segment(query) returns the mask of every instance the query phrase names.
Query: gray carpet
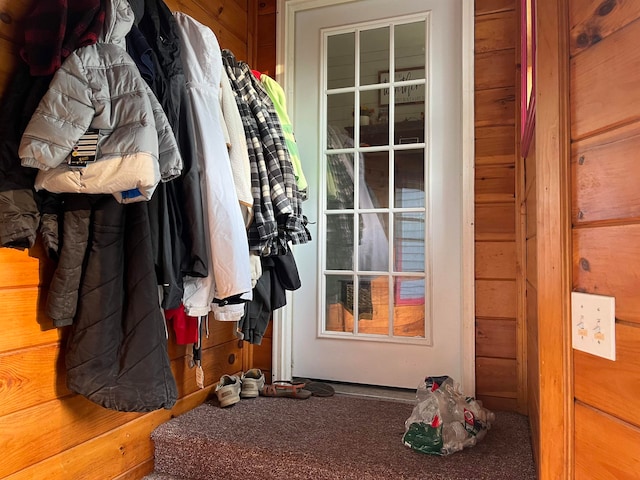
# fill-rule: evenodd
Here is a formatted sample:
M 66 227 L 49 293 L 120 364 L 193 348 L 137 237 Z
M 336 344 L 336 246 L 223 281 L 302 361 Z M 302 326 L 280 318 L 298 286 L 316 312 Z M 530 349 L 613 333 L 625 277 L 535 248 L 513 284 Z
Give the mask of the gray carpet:
M 484 439 L 475 446 L 446 457 L 421 454 L 403 445 L 404 422 L 410 416 L 413 406 L 409 404 L 338 395 L 328 398 L 312 397 L 306 400 L 261 397 L 254 399 L 245 399 L 233 406 L 225 409 L 218 407 L 215 400 L 201 406 L 158 427 L 152 434 L 155 444 L 155 472 L 145 480 L 254 479 L 356 479 L 387 480 L 391 479 L 492 480 L 532 480 L 536 478 L 526 417 L 514 413 L 496 412 L 496 420 Z

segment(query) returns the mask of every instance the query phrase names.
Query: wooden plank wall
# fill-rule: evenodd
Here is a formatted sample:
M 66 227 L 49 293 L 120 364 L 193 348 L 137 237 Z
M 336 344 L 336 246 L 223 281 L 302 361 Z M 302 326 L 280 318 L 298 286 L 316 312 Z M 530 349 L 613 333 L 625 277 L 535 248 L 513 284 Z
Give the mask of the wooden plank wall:
M 178 384 L 180 400 L 172 410 L 163 410 L 147 414 L 122 413 L 104 409 L 66 389 L 62 346 L 67 335 L 67 329 L 56 330 L 43 311 L 53 267 L 40 248 L 35 247 L 29 251 L 0 249 L 0 321 L 3 331 L 0 342 L 0 448 L 4 459 L 0 464 L 0 477 L 12 480 L 42 478 L 61 479 L 108 479 L 131 480 L 139 479 L 153 470 L 153 447 L 149 434 L 157 425 L 196 406 L 205 400 L 222 374 L 241 371 L 247 356 L 233 333 L 233 324 L 212 322 L 210 337 L 204 341 L 203 363 L 206 387 L 203 391 L 196 386 L 194 372 L 187 367 L 186 347 L 175 345 L 172 337 L 169 341 L 173 372 Z M 166 3 L 173 9 L 186 12 L 215 31 L 222 47 L 229 48 L 241 59 L 251 60 L 255 53 L 254 29 L 256 16 L 254 2 L 247 0 L 171 0 Z M 4 92 L 18 59 L 17 52 L 21 37 L 23 19 L 34 0 L 0 0 L 0 92 Z
M 539 459 L 540 439 L 540 427 L 539 423 L 540 401 L 539 360 L 538 337 L 537 244 L 536 190 L 537 186 L 536 171 L 536 163 L 535 132 L 528 155 L 524 162 L 524 189 L 522 196 L 525 212 L 524 236 L 526 260 L 524 272 L 525 272 L 526 343 L 527 387 L 527 409 L 531 431 L 532 445 L 535 459 Z
M 640 191 L 638 187 L 640 132 L 640 2 L 633 0 L 570 0 L 570 57 L 571 147 L 573 279 L 573 290 L 612 296 L 616 298 L 616 362 L 574 350 L 575 439 L 575 478 L 622 479 L 637 478 L 640 466 L 640 419 L 636 413 L 640 407 L 640 297 Z
M 517 289 L 516 208 L 515 198 L 516 178 L 516 116 L 517 42 L 518 24 L 515 0 L 476 0 L 475 27 L 475 207 L 476 349 L 476 395 L 489 409 L 526 411 L 526 406 L 522 404 L 523 380 L 517 371 L 523 360 L 518 357 L 524 353 L 518 347 L 517 335 L 518 323 L 524 320 L 518 312 Z

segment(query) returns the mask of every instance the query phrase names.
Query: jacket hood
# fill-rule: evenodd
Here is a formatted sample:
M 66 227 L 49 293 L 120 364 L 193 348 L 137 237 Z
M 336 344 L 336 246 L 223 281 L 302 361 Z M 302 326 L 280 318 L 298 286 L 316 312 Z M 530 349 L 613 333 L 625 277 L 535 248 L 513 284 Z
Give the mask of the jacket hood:
M 126 50 L 126 36 L 131 29 L 134 21 L 134 13 L 127 0 L 107 0 L 104 2 L 105 14 L 105 19 L 103 32 L 98 42 L 115 44 Z

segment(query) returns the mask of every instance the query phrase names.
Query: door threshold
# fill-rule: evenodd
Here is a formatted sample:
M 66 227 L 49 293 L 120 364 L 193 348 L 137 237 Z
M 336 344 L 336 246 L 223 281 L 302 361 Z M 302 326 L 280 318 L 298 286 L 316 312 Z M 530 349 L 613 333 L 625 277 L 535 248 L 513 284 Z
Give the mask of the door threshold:
M 313 381 L 317 381 L 329 384 L 334 388 L 336 394 L 360 397 L 404 403 L 414 404 L 416 401 L 416 389 L 410 389 L 362 384 L 342 382 L 337 382 L 329 380 L 321 380 L 313 379 Z

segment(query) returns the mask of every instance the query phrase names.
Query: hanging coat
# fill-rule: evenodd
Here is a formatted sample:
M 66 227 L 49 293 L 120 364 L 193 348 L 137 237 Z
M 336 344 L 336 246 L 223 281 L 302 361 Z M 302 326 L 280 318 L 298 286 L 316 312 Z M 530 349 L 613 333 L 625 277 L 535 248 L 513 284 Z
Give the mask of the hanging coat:
M 177 389 L 170 366 L 164 317 L 159 306 L 154 265 L 151 255 L 151 244 L 147 206 L 145 202 L 122 205 L 109 195 L 75 195 L 66 198 L 65 225 L 72 222 L 83 226 L 71 232 L 65 231 L 62 255 L 56 274 L 62 270 L 83 269 L 78 291 L 77 309 L 68 339 L 65 354 L 68 388 L 102 406 L 113 410 L 143 412 L 172 407 L 177 399 Z
M 122 204 L 150 199 L 159 181 L 167 181 L 181 174 L 182 162 L 172 130 L 156 97 L 141 77 L 136 65 L 125 50 L 125 37 L 133 23 L 133 14 L 127 2 L 122 0 L 114 0 L 105 3 L 105 27 L 99 43 L 78 49 L 66 59 L 54 76 L 47 92 L 39 104 L 22 137 L 19 153 L 23 166 L 38 168 L 35 187 L 57 193 L 113 194 Z M 91 139 L 94 143 L 90 154 L 76 156 Z
M 202 173 L 201 177 L 211 261 L 207 278 L 185 278 L 184 306 L 189 316 L 206 316 L 210 310 L 214 298 L 222 299 L 247 293 L 249 300 L 252 287 L 247 236 L 236 192 L 228 153 L 221 123 L 219 98 L 222 66 L 221 53 L 216 37 L 210 29 L 181 13 L 174 13 L 182 40 L 181 47 L 189 97 L 192 104 L 198 156 Z M 243 312 L 239 311 L 230 317 L 216 317 L 225 320 L 239 320 Z
M 149 205 L 154 255 L 160 284 L 163 292 L 162 305 L 166 310 L 179 307 L 183 294 L 183 276 L 207 277 L 209 260 L 207 250 L 200 178 L 190 106 L 187 96 L 186 85 L 180 51 L 180 40 L 175 19 L 166 4 L 161 0 L 128 0 L 135 14 L 135 25 L 147 43 L 155 71 L 153 78 L 149 84 L 163 108 L 174 133 L 183 161 L 183 169 L 180 177 L 159 186 Z
M 148 411 L 173 407 L 177 398 L 177 390 L 170 366 L 164 320 L 158 301 L 157 283 L 151 249 L 151 242 L 147 202 L 121 204 L 110 194 L 93 195 L 77 194 L 64 194 L 64 231 L 59 262 L 53 276 L 47 300 L 47 312 L 57 326 L 71 325 L 65 352 L 68 388 L 107 408 L 123 411 Z M 114 26 L 114 32 L 122 32 L 120 22 L 132 24 L 133 15 L 126 0 L 104 1 L 109 26 Z M 123 50 L 116 51 L 103 44 L 98 50 L 106 49 L 107 55 L 101 59 L 112 58 L 109 53 L 116 53 L 127 67 L 131 61 Z M 109 82 L 113 87 L 126 89 L 132 85 L 125 80 L 132 78 L 128 74 L 123 76 L 123 83 Z M 114 105 L 101 104 L 101 111 L 122 110 Z M 145 99 L 148 92 L 140 88 L 134 98 Z M 153 112 L 146 112 L 144 120 L 153 122 Z M 128 132 L 135 138 L 136 131 L 133 126 Z M 128 120 L 125 115 L 116 118 Z
M 246 63 L 237 60 L 230 50 L 222 50 L 222 59 L 232 87 L 236 95 L 236 100 L 243 122 L 250 161 L 254 202 L 254 220 L 249 229 L 248 236 L 251 250 L 263 256 L 285 253 L 288 248 L 288 242 L 295 244 L 306 243 L 312 239 L 306 227 L 306 219 L 302 214 L 302 197 L 297 186 L 282 129 L 273 104 L 267 92 Z
M 0 246 L 22 249 L 33 247 L 38 226 L 48 254 L 51 258 L 58 258 L 58 230 L 57 217 L 59 206 L 55 195 L 45 192 L 34 193 L 35 169 L 21 167 L 18 150 L 22 135 L 39 102 L 46 92 L 54 72 L 59 68 L 63 60 L 77 48 L 95 43 L 103 28 L 105 13 L 98 0 L 40 0 L 34 3 L 24 22 L 24 43 L 20 53 L 25 63 L 19 64 L 14 77 L 6 90 L 0 110 Z

